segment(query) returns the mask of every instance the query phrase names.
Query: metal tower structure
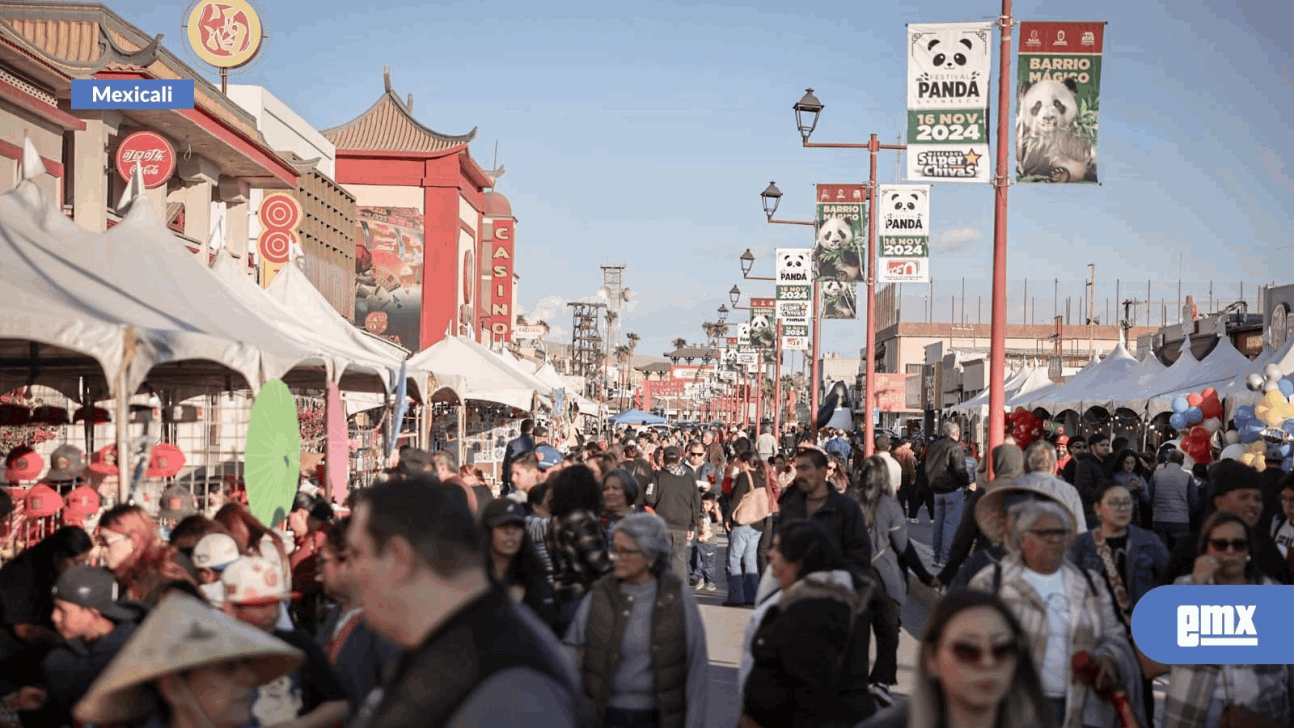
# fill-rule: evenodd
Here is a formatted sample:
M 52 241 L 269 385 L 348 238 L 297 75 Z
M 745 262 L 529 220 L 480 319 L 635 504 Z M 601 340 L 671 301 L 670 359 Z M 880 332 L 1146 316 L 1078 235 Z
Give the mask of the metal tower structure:
M 620 344 L 620 333 L 622 329 L 621 311 L 622 305 L 629 297 L 629 290 L 623 287 L 623 273 L 627 265 L 603 265 L 601 268 L 604 280 L 602 288 L 598 291 L 599 297 L 606 301 L 608 311 L 614 315 L 608 327 L 606 341 L 607 346 L 614 348 Z
M 571 374 L 586 377 L 586 384 L 591 382 L 593 374 L 598 370 L 603 356 L 603 338 L 600 333 L 601 310 L 608 306 L 604 303 L 571 302 L 567 304 L 573 311 L 573 327 L 571 355 Z M 589 394 L 586 388 L 585 396 Z

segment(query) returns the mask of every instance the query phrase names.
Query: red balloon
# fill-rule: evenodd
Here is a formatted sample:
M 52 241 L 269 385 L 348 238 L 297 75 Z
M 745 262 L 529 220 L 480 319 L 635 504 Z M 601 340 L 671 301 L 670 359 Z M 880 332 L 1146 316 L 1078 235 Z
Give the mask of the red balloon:
M 1192 393 L 1187 395 L 1187 401 L 1189 406 L 1197 407 L 1200 406 L 1203 399 L 1201 395 L 1196 393 Z

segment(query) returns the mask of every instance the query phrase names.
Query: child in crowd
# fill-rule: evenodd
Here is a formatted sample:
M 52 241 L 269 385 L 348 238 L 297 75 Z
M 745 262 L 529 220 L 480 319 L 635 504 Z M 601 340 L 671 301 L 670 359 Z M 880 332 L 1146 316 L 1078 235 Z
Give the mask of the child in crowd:
M 712 592 L 717 590 L 715 567 L 717 548 L 714 524 L 722 522 L 722 516 L 716 494 L 711 490 L 702 494 L 702 517 L 696 545 L 696 556 L 702 578 L 697 582 L 696 589 Z

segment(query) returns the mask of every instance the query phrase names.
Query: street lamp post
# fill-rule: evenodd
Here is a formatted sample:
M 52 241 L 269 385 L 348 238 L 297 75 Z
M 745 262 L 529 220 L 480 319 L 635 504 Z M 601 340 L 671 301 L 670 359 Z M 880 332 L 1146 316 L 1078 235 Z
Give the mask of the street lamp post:
M 865 425 L 864 454 L 869 457 L 873 454 L 875 428 L 873 406 L 875 391 L 875 336 L 876 332 L 875 289 L 877 252 L 876 247 L 876 224 L 878 191 L 877 174 L 877 154 L 882 149 L 900 151 L 906 149 L 906 145 L 884 145 L 879 143 L 877 135 L 872 133 L 867 144 L 812 143 L 808 141 L 815 127 L 820 113 L 825 107 L 813 93 L 813 89 L 807 89 L 805 96 L 793 106 L 802 140 L 802 146 L 806 148 L 863 149 L 869 151 L 868 256 L 868 265 L 866 273 L 866 288 L 867 310 L 865 380 Z
M 818 378 L 819 356 L 820 348 L 819 283 L 814 275 L 812 288 L 811 323 L 811 340 L 809 424 L 811 433 L 816 437 L 817 431 L 817 414 L 819 395 Z M 767 222 L 773 224 L 785 224 L 815 227 L 815 223 L 811 221 L 781 220 L 772 219 L 783 195 L 773 182 L 761 193 L 761 199 Z

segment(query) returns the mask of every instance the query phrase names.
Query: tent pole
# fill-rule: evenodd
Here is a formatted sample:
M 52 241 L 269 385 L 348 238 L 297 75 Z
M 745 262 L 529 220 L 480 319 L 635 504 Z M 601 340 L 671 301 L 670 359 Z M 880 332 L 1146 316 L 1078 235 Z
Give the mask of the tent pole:
M 129 406 L 128 375 L 129 365 L 135 354 L 135 333 L 132 327 L 127 327 L 123 334 L 123 355 L 115 386 L 115 437 L 117 454 L 116 459 L 118 474 L 118 505 L 125 505 L 128 498 L 133 474 L 126 472 L 130 462 L 128 443 Z

